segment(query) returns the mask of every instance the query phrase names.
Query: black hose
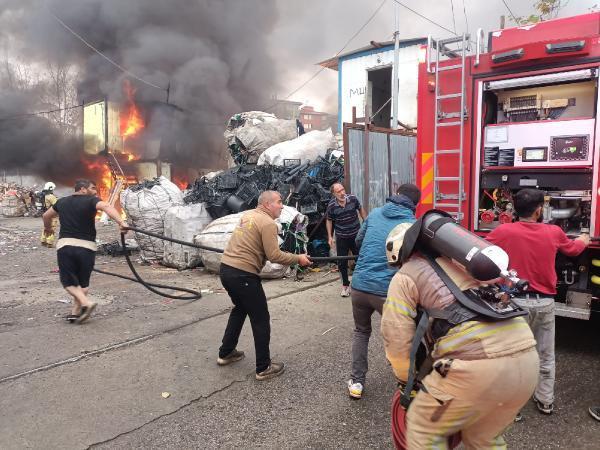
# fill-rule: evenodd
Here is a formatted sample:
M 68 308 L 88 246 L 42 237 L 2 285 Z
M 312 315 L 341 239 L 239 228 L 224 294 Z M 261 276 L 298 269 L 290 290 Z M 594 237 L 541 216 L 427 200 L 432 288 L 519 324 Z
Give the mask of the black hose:
M 123 275 L 109 272 L 98 269 L 93 269 L 95 272 L 124 279 L 142 284 L 147 289 L 156 294 L 167 298 L 190 301 L 197 300 L 202 297 L 201 292 L 190 289 L 173 286 L 151 283 L 144 281 L 136 270 L 129 256 L 125 241 L 125 231 L 121 232 L 121 244 L 124 250 L 124 256 L 129 267 L 135 278 L 128 277 Z M 127 227 L 127 230 L 164 240 L 183 245 L 219 253 L 224 253 L 223 249 L 205 246 L 164 236 L 160 234 L 151 232 L 134 227 Z M 354 260 L 358 257 L 355 255 L 347 256 L 323 257 L 309 257 L 312 262 L 328 262 L 344 260 Z M 177 296 L 160 291 L 154 288 L 168 289 L 174 291 L 186 292 L 192 294 L 188 296 L 182 295 Z

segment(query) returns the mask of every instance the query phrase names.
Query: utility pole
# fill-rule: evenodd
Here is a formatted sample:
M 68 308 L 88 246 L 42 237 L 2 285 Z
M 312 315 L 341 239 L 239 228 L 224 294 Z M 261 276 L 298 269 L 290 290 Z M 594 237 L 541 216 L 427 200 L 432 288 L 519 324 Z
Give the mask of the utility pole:
M 399 76 L 398 72 L 399 66 L 399 5 L 395 2 L 395 23 L 394 42 L 395 40 L 394 49 L 394 58 L 392 74 L 392 106 L 391 104 L 392 112 L 392 129 L 398 129 L 398 82 Z
M 502 15 L 500 17 L 500 29 L 504 29 L 505 27 L 505 17 L 506 16 Z

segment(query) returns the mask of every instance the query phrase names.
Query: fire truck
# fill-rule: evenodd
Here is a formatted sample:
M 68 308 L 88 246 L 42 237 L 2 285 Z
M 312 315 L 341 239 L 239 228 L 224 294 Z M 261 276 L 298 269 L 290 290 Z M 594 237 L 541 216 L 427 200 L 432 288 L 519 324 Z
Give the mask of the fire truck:
M 600 69 L 600 13 L 592 13 L 490 32 L 486 37 L 481 29 L 474 36 L 466 35 L 448 39 L 428 39 L 419 68 L 418 102 L 417 177 L 423 192 L 418 214 L 434 207 L 449 212 L 464 226 L 483 237 L 500 224 L 515 220 L 513 197 L 520 189 L 532 187 L 544 191 L 543 221 L 560 226 L 571 238 L 587 232 L 593 237 L 591 246 L 578 258 L 556 257 L 557 280 L 556 315 L 588 320 L 592 312 L 600 313 L 600 243 L 593 238 L 600 234 L 600 188 L 599 183 L 600 135 L 598 76 Z

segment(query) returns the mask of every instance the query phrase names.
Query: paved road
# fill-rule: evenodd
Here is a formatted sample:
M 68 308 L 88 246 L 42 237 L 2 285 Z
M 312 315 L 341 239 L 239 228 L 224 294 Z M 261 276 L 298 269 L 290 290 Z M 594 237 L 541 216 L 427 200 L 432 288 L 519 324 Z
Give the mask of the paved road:
M 389 400 L 394 390 L 394 380 L 384 358 L 377 318 L 374 323 L 369 375 L 365 396 L 360 402 L 348 398 L 345 389 L 349 362 L 352 321 L 349 301 L 339 297 L 339 285 L 331 275 L 311 274 L 303 284 L 284 279 L 266 283 L 273 325 L 272 356 L 286 362 L 286 374 L 264 383 L 253 379 L 254 353 L 249 326 L 245 329 L 239 346 L 247 352 L 247 358 L 229 367 L 216 367 L 216 353 L 230 305 L 216 278 L 199 271 L 180 272 L 158 267 L 141 267 L 147 278 L 211 290 L 201 301 L 189 303 L 174 302 L 145 292 L 140 286 L 98 275 L 93 281 L 94 297 L 102 303 L 95 318 L 83 326 L 69 326 L 59 318 L 67 309 L 54 269 L 52 250 L 33 249 L 35 241 L 36 222 L 31 219 L 0 221 L 0 243 L 4 230 L 24 233 L 19 245 L 31 250 L 11 251 L 1 257 L 0 284 L 0 448 L 78 449 L 91 447 L 127 449 L 136 448 L 391 448 L 389 432 Z M 559 320 L 557 329 L 558 357 L 557 410 L 550 418 L 539 415 L 530 404 L 524 409 L 525 420 L 507 431 L 508 448 L 529 449 L 539 448 L 600 449 L 600 424 L 587 415 L 587 406 L 600 402 L 600 328 L 597 323 Z M 99 258 L 105 269 L 126 272 L 120 259 Z M 115 231 L 109 228 L 100 233 L 109 238 Z M 160 396 L 169 391 L 170 398 Z

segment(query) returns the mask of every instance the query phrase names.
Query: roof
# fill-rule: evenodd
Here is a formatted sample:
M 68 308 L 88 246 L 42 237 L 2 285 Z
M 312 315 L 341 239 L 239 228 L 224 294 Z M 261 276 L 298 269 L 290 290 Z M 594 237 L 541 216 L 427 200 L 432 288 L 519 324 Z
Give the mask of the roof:
M 394 50 L 394 40 L 379 42 L 371 41 L 369 45 L 361 48 L 342 53 L 334 57 L 317 63 L 319 65 L 334 70 L 338 70 L 338 66 L 339 60 L 348 58 L 350 56 L 357 55 L 361 53 L 366 53 L 379 50 L 384 51 Z M 407 47 L 409 46 L 425 44 L 427 42 L 427 38 L 415 38 L 399 40 L 399 47 Z

